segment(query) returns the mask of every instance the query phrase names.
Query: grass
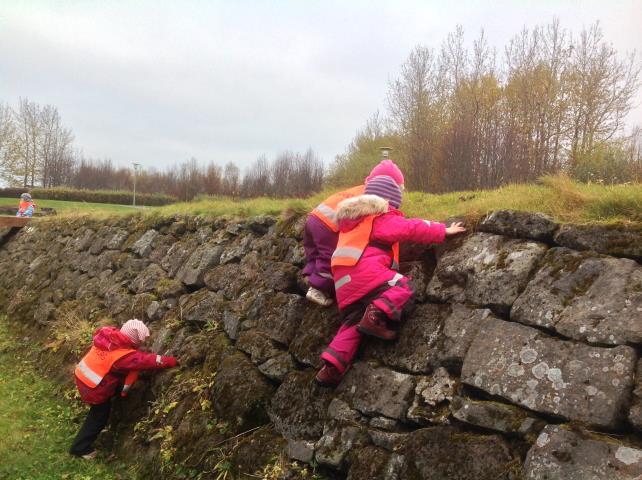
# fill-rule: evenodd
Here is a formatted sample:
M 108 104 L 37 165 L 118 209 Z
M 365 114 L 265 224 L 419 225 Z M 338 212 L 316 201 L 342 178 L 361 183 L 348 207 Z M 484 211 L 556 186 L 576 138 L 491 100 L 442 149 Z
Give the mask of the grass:
M 436 220 L 443 220 L 449 217 L 464 217 L 472 220 L 477 219 L 493 210 L 507 209 L 542 212 L 563 223 L 589 223 L 642 222 L 642 183 L 609 186 L 575 182 L 564 176 L 548 176 L 533 184 L 514 184 L 490 190 L 465 191 L 442 194 L 432 194 L 417 192 L 404 192 L 403 210 L 408 217 L 417 217 Z M 263 214 L 278 215 L 285 210 L 292 209 L 306 213 L 334 191 L 327 190 L 306 199 L 276 199 L 264 197 L 251 199 L 235 199 L 224 197 L 200 197 L 193 201 L 177 203 L 161 207 L 146 207 L 142 212 L 169 216 L 177 214 L 218 216 L 229 215 L 246 217 Z M 59 215 L 88 215 L 102 217 L 114 214 L 131 214 L 138 211 L 129 206 L 42 200 L 37 204 L 57 208 Z M 14 199 L 0 199 L 0 205 L 9 201 Z
M 607 223 L 620 222 L 642 222 L 642 183 L 608 186 L 575 182 L 564 176 L 542 177 L 538 184 L 512 184 L 492 190 L 465 191 L 442 194 L 430 194 L 418 192 L 405 192 L 402 206 L 405 216 L 441 220 L 452 217 L 478 218 L 493 210 L 507 209 L 542 212 L 563 223 L 574 222 L 578 223 L 595 222 Z M 245 200 L 237 200 L 220 197 L 203 197 L 192 202 L 177 203 L 156 209 L 160 214 L 229 215 L 250 216 L 260 214 L 278 214 L 287 209 L 308 211 L 333 192 L 326 191 L 302 200 L 261 198 Z
M 68 215 L 88 214 L 93 215 L 106 215 L 134 213 L 139 210 L 129 205 L 122 205 L 99 203 L 77 202 L 54 200 L 41 200 L 35 199 L 37 206 L 56 209 L 57 214 Z M 0 197 L 0 206 L 7 206 L 18 207 L 19 200 L 12 198 Z M 146 209 L 150 207 L 140 207 L 138 208 Z
M 73 420 L 83 418 L 87 410 L 76 401 L 72 403 L 56 395 L 61 387 L 39 376 L 34 364 L 35 351 L 28 346 L 21 344 L 5 317 L 0 317 L 0 439 L 0 478 L 16 480 L 47 480 L 52 479 L 85 480 L 101 479 L 110 480 L 135 478 L 133 474 L 115 462 L 107 463 L 100 460 L 90 462 L 72 457 L 67 451 L 80 425 Z

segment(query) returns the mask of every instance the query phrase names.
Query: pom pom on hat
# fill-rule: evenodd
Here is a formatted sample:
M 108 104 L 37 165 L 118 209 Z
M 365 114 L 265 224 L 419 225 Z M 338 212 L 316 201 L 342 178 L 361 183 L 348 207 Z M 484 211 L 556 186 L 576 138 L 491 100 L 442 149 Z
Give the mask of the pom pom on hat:
M 404 178 L 403 174 L 399 168 L 392 160 L 387 159 L 382 161 L 374 167 L 365 181 L 366 184 L 372 179 L 378 176 L 386 176 L 390 177 L 394 180 L 396 184 L 400 186 L 404 185 Z
M 390 205 L 397 209 L 400 207 L 402 199 L 402 193 L 398 185 L 393 178 L 383 175 L 379 175 L 367 182 L 365 188 L 365 194 L 369 194 L 376 195 L 387 200 Z
M 139 345 L 145 341 L 150 335 L 148 327 L 141 321 L 137 319 L 127 320 L 123 325 L 120 330 L 121 332 L 131 339 L 134 344 Z

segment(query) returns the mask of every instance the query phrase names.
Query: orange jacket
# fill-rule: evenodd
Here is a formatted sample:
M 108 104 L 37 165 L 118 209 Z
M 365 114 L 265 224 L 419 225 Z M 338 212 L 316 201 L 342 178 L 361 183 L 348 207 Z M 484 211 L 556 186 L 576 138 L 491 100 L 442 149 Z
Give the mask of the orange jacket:
M 317 206 L 311 213 L 313 215 L 319 218 L 332 232 L 339 232 L 339 226 L 336 217 L 337 207 L 340 202 L 346 199 L 364 194 L 365 188 L 364 184 L 337 193 L 330 196 Z
M 123 348 L 110 351 L 102 350 L 92 346 L 89 352 L 83 358 L 76 367 L 75 374 L 78 379 L 89 388 L 96 388 L 111 369 L 113 364 L 121 358 L 136 351 L 135 349 Z M 128 391 L 138 378 L 138 371 L 130 371 L 125 378 L 124 385 L 121 395 L 126 396 Z
M 363 218 L 356 227 L 348 231 L 341 231 L 339 234 L 337 247 L 332 256 L 331 265 L 333 269 L 340 266 L 349 267 L 356 265 L 359 261 L 363 253 L 370 242 L 374 219 L 380 215 L 368 215 Z M 399 263 L 399 243 L 397 242 L 392 245 L 393 261 L 391 268 L 397 270 Z

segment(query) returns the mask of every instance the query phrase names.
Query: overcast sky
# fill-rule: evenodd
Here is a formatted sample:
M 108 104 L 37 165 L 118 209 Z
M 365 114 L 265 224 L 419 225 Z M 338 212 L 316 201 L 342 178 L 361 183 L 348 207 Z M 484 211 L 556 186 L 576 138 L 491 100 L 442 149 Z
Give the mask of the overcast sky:
M 311 147 L 328 163 L 347 146 L 356 131 L 376 109 L 384 110 L 388 80 L 395 78 L 413 46 L 420 44 L 435 48 L 460 23 L 471 41 L 484 28 L 491 44 L 502 50 L 507 41 L 524 26 L 529 27 L 559 18 L 562 26 L 576 32 L 600 19 L 606 38 L 621 52 L 642 50 L 642 0 L 432 1 L 211 1 L 60 1 L 0 0 L 0 100 L 15 105 L 19 97 L 57 106 L 65 124 L 74 131 L 77 146 L 90 157 L 110 158 L 120 165 L 138 161 L 148 167 L 169 165 L 194 157 L 202 161 L 235 162 L 244 167 L 264 153 L 270 158 L 286 149 L 301 151 Z M 642 124 L 642 92 L 628 123 Z

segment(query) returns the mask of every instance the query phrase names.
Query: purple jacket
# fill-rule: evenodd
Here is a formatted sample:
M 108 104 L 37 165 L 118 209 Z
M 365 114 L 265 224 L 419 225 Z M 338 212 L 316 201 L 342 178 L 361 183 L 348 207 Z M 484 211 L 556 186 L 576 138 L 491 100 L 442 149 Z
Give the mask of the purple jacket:
M 397 242 L 434 243 L 442 243 L 445 238 L 445 224 L 418 219 L 406 219 L 400 211 L 389 206 L 387 201 L 375 195 L 362 195 L 341 202 L 337 215 L 341 233 L 354 229 L 368 215 L 380 215 L 374 219 L 370 241 L 378 246 L 367 245 L 357 265 L 349 267 L 343 266 L 333 268 L 333 276 L 335 284 L 338 307 L 344 309 L 384 283 L 391 280 L 398 272 L 392 269 L 392 244 Z M 383 250 L 382 246 L 391 246 Z

